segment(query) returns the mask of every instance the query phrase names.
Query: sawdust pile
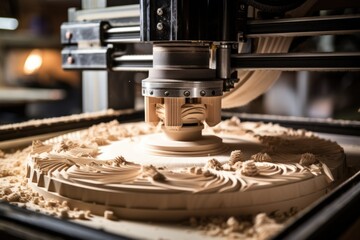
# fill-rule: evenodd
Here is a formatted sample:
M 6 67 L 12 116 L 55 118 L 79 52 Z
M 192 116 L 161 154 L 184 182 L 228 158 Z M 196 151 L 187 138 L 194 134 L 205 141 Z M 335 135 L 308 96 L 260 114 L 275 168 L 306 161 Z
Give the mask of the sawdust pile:
M 27 156 L 31 150 L 31 146 L 11 153 L 0 151 L 0 199 L 23 208 L 27 208 L 34 211 L 65 219 L 76 219 L 89 220 L 92 216 L 90 211 L 73 208 L 65 201 L 60 201 L 53 199 L 46 200 L 36 192 L 29 188 L 27 184 L 25 163 Z M 292 209 L 286 213 L 275 212 L 269 216 L 263 213 L 258 214 L 254 217 L 232 217 L 228 218 L 222 217 L 192 218 L 189 221 L 189 226 L 201 231 L 207 236 L 225 237 L 229 239 L 267 239 L 280 231 L 284 226 L 284 222 L 297 213 L 296 209 Z M 104 212 L 104 218 L 111 220 L 118 220 L 111 212 Z
M 0 200 L 5 201 L 23 208 L 64 219 L 75 219 L 90 220 L 92 217 L 91 211 L 87 210 L 72 208 L 68 202 L 54 199 L 46 199 L 38 193 L 34 191 L 28 186 L 26 176 L 26 160 L 29 154 L 33 150 L 31 146 L 20 150 L 10 151 L 0 151 Z M 269 216 L 263 213 L 254 216 L 246 217 L 229 217 L 231 218 L 222 217 L 191 218 L 187 225 L 194 229 L 201 231 L 208 236 L 221 237 L 232 239 L 267 239 L 280 231 L 286 225 L 286 221 L 296 214 L 296 210 L 292 209 L 286 213 L 275 212 Z M 103 141 L 111 141 L 113 135 L 118 136 L 127 135 L 127 133 L 115 134 L 107 131 L 103 124 L 99 124 L 88 129 L 81 138 L 94 139 L 95 142 L 90 142 L 93 144 L 101 145 Z M 115 221 L 119 219 L 110 211 L 104 211 L 104 218 Z M 242 160 L 241 153 L 235 152 L 232 161 L 235 163 Z M 217 162 L 214 160 L 209 168 L 218 166 Z M 142 130 L 145 132 L 139 132 L 136 134 L 143 134 L 148 131 Z M 109 123 L 110 125 L 116 123 Z
M 33 211 L 39 212 L 53 216 L 66 219 L 89 219 L 91 215 L 90 211 L 85 211 L 70 207 L 66 201 L 60 201 L 53 199 L 45 200 L 42 196 L 35 192 L 27 185 L 26 172 L 26 159 L 31 150 L 31 146 L 24 149 L 11 152 L 0 151 L 0 200 L 5 201 L 23 208 L 27 208 Z
M 190 226 L 197 229 L 203 231 L 206 235 L 214 237 L 225 237 L 228 239 L 269 239 L 282 230 L 288 221 L 297 214 L 298 211 L 294 208 L 286 212 L 275 211 L 268 216 L 264 213 L 260 213 L 255 216 L 231 217 L 227 218 L 223 217 L 214 217 L 192 218 L 189 221 Z

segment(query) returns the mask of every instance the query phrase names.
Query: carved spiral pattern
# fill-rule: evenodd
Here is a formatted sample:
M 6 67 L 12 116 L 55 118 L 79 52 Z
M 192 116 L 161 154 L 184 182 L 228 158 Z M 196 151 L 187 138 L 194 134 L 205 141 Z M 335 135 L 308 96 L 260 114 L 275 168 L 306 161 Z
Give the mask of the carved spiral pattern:
M 123 161 L 119 164 L 113 164 L 120 161 L 116 159 L 105 161 L 101 161 L 89 158 L 83 158 L 65 157 L 55 154 L 44 154 L 40 157 L 32 158 L 28 164 L 29 177 L 32 171 L 36 169 L 39 173 L 60 180 L 83 185 L 89 187 L 100 187 L 104 189 L 123 191 L 158 191 L 162 192 L 166 190 L 173 192 L 190 192 L 197 193 L 204 192 L 208 193 L 242 191 L 255 187 L 256 185 L 248 183 L 248 177 L 254 178 L 258 178 L 258 185 L 269 184 L 273 181 L 273 176 L 277 178 L 279 183 L 288 181 L 290 179 L 302 179 L 319 174 L 319 169 L 314 169 L 314 172 L 310 169 L 302 167 L 298 164 L 281 164 L 265 163 L 259 162 L 255 164 L 252 160 L 243 163 L 242 167 L 236 171 L 226 171 L 208 167 L 198 168 L 193 168 L 186 171 L 176 171 L 162 170 L 158 169 L 153 166 L 142 166 L 129 162 Z M 236 174 L 240 171 L 243 174 Z
M 181 118 L 183 122 L 190 120 L 204 121 L 206 117 L 206 106 L 203 104 L 184 104 L 181 108 Z M 165 108 L 163 104 L 156 104 L 156 112 L 159 118 L 163 120 L 165 117 Z
M 60 182 L 64 184 L 75 184 L 84 188 L 97 188 L 112 191 L 175 193 L 185 192 L 196 193 L 211 193 L 245 191 L 256 188 L 260 186 L 282 184 L 292 181 L 297 181 L 324 174 L 332 181 L 331 171 L 322 161 L 318 161 L 316 165 L 309 165 L 313 158 L 308 154 L 301 155 L 300 164 L 296 162 L 270 162 L 271 158 L 266 154 L 255 156 L 254 160 L 246 159 L 240 150 L 232 152 L 228 163 L 223 164 L 215 159 L 210 159 L 204 166 L 178 169 L 157 168 L 151 165 L 143 166 L 127 161 L 121 156 L 107 160 L 99 160 L 95 158 L 99 150 L 96 141 L 85 144 L 81 144 L 75 140 L 69 141 L 59 141 L 51 140 L 44 143 L 37 141 L 33 143 L 32 150 L 28 160 L 27 177 L 39 186 L 51 187 L 49 181 Z M 262 125 L 257 128 L 253 125 L 249 126 L 235 121 L 228 124 L 232 127 L 241 127 L 241 132 L 253 131 L 255 135 L 264 130 L 259 129 Z M 131 136 L 131 131 L 122 128 L 112 122 L 107 127 L 116 129 L 118 139 L 124 136 Z M 315 148 L 321 146 L 320 142 L 325 143 L 322 139 L 312 138 L 313 155 L 317 154 Z M 341 148 L 328 150 L 322 157 L 330 158 L 331 154 L 341 154 Z M 301 133 L 291 132 L 295 137 L 295 144 L 303 139 L 297 138 Z M 106 126 L 100 125 L 104 133 L 113 134 Z M 142 134 L 149 130 L 137 129 L 134 134 Z M 89 135 L 96 136 L 91 128 L 84 136 L 89 137 Z M 279 133 L 284 134 L 284 130 L 280 128 Z M 290 146 L 291 142 L 281 142 Z M 220 123 L 220 128 L 224 127 Z

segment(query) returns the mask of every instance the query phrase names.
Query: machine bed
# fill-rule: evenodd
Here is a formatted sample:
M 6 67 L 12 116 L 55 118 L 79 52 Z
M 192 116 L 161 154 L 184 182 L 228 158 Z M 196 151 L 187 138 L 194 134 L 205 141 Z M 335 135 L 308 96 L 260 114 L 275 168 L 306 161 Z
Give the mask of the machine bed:
M 339 236 L 346 237 L 358 234 L 356 230 L 359 226 L 359 210 L 356 205 L 360 199 L 360 134 L 358 136 L 360 123 L 356 121 L 339 121 L 286 117 L 245 114 L 237 114 L 241 121 L 257 121 L 278 123 L 287 127 L 321 130 L 317 133 L 320 137 L 335 141 L 344 148 L 348 169 L 348 178 L 327 195 L 299 213 L 295 220 L 278 234 L 274 239 L 293 239 L 295 235 L 297 239 L 314 238 L 321 238 Z M 74 237 L 80 239 L 88 238 L 117 239 L 136 238 L 157 239 L 161 238 L 182 239 L 194 239 L 208 237 L 205 233 L 182 223 L 175 224 L 148 222 L 139 222 L 123 220 L 111 221 L 95 215 L 89 220 L 63 220 L 21 208 L 2 202 L 1 209 L 0 225 L 6 226 L 5 231 L 9 237 L 19 233 L 21 237 L 28 237 L 35 233 L 39 236 L 54 236 L 62 238 Z M 28 125 L 23 129 L 17 125 L 11 132 L 10 127 L 0 130 L 1 136 L 6 136 L 10 140 L 0 142 L 0 148 L 19 148 L 31 140 L 48 138 L 59 134 L 59 129 L 61 133 L 87 127 L 97 123 L 109 121 L 116 119 L 122 122 L 137 121 L 142 115 L 138 112 L 117 112 L 112 111 L 91 117 L 82 115 L 74 117 L 69 121 L 64 122 L 63 118 L 53 119 L 47 124 L 42 124 L 35 126 Z M 223 113 L 223 118 L 228 118 L 235 114 Z

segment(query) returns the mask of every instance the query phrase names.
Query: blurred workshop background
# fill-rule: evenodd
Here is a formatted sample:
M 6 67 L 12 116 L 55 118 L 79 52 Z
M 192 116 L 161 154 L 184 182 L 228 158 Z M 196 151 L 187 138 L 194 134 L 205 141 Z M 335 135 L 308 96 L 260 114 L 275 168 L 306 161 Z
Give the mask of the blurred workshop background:
M 82 8 L 82 1 L 78 0 L 65 1 L 61 0 L 2 0 L 0 6 L 0 124 L 19 122 L 30 119 L 60 116 L 83 112 L 81 71 L 63 71 L 61 65 L 60 24 L 67 21 L 68 7 Z M 247 105 L 233 110 L 239 112 L 293 116 L 328 118 L 360 120 L 360 72 L 290 72 L 286 71 L 267 93 L 259 97 Z M 307 37 L 297 39 L 292 43 L 291 51 L 295 52 L 314 51 L 330 52 L 337 51 L 360 51 L 360 35 L 350 35 Z M 142 97 L 139 91 L 142 75 L 136 78 L 134 95 L 137 99 L 137 108 L 141 108 Z M 108 5 L 125 4 L 129 1 L 107 1 Z M 321 14 L 327 15 L 340 14 L 344 12 L 327 11 Z M 358 13 L 358 10 L 348 9 L 351 13 Z

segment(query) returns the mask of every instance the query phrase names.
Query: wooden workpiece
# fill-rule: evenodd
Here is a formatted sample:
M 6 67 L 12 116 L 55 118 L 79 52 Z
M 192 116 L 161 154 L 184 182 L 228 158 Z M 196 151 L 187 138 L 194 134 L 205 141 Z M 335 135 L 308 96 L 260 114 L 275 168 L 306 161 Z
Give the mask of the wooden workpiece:
M 94 214 L 103 216 L 105 211 L 110 211 L 117 217 L 124 219 L 171 221 L 186 219 L 190 217 L 221 215 L 226 216 L 272 212 L 276 210 L 285 211 L 293 207 L 302 209 L 326 193 L 333 182 L 342 177 L 344 165 L 344 151 L 337 143 L 322 139 L 309 132 L 284 128 L 277 125 L 247 122 L 243 123 L 236 118 L 222 122 L 214 128 L 205 128 L 204 136 L 214 135 L 222 140 L 220 152 L 213 154 L 203 154 L 199 156 L 163 155 L 149 154 L 147 141 L 159 133 L 159 129 L 142 123 L 127 124 L 123 125 L 115 122 L 97 125 L 85 130 L 65 135 L 43 142 L 34 142 L 27 163 L 28 184 L 46 198 L 65 200 L 72 206 L 91 211 Z

